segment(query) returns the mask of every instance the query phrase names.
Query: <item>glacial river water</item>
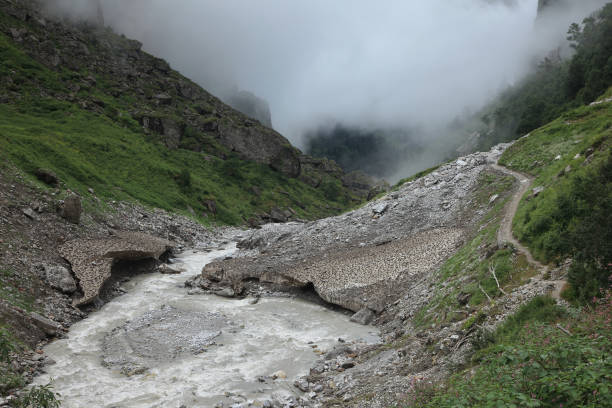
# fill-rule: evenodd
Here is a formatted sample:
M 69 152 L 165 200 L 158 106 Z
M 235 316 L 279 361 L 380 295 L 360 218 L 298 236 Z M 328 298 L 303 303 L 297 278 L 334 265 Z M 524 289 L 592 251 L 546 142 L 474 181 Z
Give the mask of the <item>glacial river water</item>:
M 227 407 L 242 402 L 247 407 L 249 402 L 257 405 L 276 396 L 299 395 L 293 383 L 298 376 L 305 375 L 319 357 L 314 350 L 330 350 L 340 337 L 348 341 L 377 342 L 378 338 L 375 328 L 350 322 L 348 316 L 301 300 L 279 297 L 262 298 L 257 304 L 250 304 L 249 299 L 237 300 L 208 295 L 188 295 L 183 282 L 199 273 L 204 265 L 216 258 L 231 255 L 233 247 L 209 252 L 187 252 L 177 257 L 187 271 L 179 275 L 148 274 L 136 277 L 124 285 L 128 292 L 105 305 L 98 311 L 72 326 L 67 337 L 49 344 L 45 349 L 45 354 L 57 363 L 46 367 L 46 373 L 35 380 L 36 385 L 52 382 L 55 390 L 61 394 L 62 406 L 67 408 L 102 407 L 213 407 L 221 401 Z M 128 337 L 117 343 L 110 337 L 111 345 L 125 344 L 127 357 L 153 337 L 154 351 L 163 350 L 147 363 L 147 370 L 140 374 L 126 376 L 119 368 L 102 364 L 105 340 L 108 346 L 110 333 L 136 323 L 146 329 L 152 320 L 153 326 L 144 338 Z M 183 333 L 176 319 L 169 323 L 155 314 L 168 308 L 184 317 L 189 325 L 189 316 L 209 314 L 226 322 L 212 342 L 194 354 L 193 350 L 183 353 L 165 353 L 166 339 L 168 344 L 193 341 L 193 326 Z M 269 376 L 282 370 L 287 377 L 260 382 L 259 376 Z

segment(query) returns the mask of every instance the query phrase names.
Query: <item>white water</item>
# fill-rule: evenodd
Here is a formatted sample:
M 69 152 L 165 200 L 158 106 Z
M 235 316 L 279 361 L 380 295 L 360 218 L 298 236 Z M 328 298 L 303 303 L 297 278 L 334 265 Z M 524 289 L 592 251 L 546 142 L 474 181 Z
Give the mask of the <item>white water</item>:
M 249 401 L 264 401 L 275 395 L 296 395 L 297 391 L 292 385 L 296 377 L 306 374 L 318 357 L 309 343 L 314 342 L 321 351 L 330 350 L 340 337 L 348 341 L 377 341 L 377 335 L 373 328 L 351 323 L 347 316 L 304 301 L 286 298 L 263 298 L 257 305 L 250 305 L 248 299 L 241 300 L 227 299 L 211 295 L 188 295 L 183 283 L 190 277 L 199 273 L 204 265 L 216 258 L 232 254 L 233 248 L 204 253 L 188 252 L 179 257 L 187 271 L 180 275 L 151 274 L 137 277 L 125 285 L 129 292 L 113 300 L 84 320 L 73 325 L 67 338 L 53 342 L 45 348 L 45 353 L 57 363 L 46 368 L 47 373 L 37 378 L 35 384 L 44 384 L 52 380 L 55 390 L 61 394 L 62 406 L 69 408 L 98 407 L 178 407 L 184 404 L 188 407 L 212 407 L 219 402 L 224 402 L 226 407 L 239 400 L 223 395 L 227 392 L 242 396 Z M 113 329 L 150 311 L 159 309 L 164 304 L 179 309 L 221 313 L 241 328 L 233 334 L 226 330 L 215 340 L 219 345 L 209 347 L 207 351 L 196 355 L 189 354 L 153 367 L 144 374 L 127 377 L 118 371 L 101 365 L 102 339 Z M 287 379 L 259 383 L 257 376 L 269 376 L 279 370 L 285 371 Z

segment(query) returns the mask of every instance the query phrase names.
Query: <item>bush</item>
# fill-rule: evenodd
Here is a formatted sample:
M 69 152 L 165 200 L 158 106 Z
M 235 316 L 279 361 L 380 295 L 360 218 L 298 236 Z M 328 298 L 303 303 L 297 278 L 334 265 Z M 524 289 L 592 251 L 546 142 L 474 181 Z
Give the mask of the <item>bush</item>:
M 17 408 L 60 408 L 61 406 L 60 394 L 53 392 L 51 383 L 46 385 L 36 386 L 29 389 L 28 392 L 20 396 L 16 401 L 12 402 L 12 405 Z
M 417 407 L 455 408 L 482 407 L 539 407 L 548 408 L 571 407 L 612 407 L 612 356 L 609 352 L 612 347 L 612 297 L 609 290 L 597 303 L 593 309 L 583 311 L 579 317 L 565 320 L 565 328 L 570 334 L 566 334 L 554 325 L 538 322 L 533 323 L 533 319 L 543 318 L 550 319 L 550 314 L 539 311 L 539 306 L 549 309 L 552 305 L 551 301 L 539 298 L 523 309 L 499 330 L 510 328 L 517 335 L 488 349 L 471 377 L 462 373 L 454 376 L 443 388 L 436 391 L 434 395 L 410 405 Z M 498 330 L 496 337 L 501 337 Z M 523 324 L 524 319 L 530 322 Z M 523 325 L 517 330 L 519 324 Z

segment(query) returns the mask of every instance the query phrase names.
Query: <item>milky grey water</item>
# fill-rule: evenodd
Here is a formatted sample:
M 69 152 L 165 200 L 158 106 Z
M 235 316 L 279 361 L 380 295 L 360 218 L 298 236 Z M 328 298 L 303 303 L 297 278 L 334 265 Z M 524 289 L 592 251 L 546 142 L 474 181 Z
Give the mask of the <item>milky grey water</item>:
M 36 385 L 52 381 L 56 391 L 60 393 L 64 407 L 181 407 L 212 407 L 219 402 L 224 402 L 226 407 L 236 402 L 251 402 L 257 404 L 274 396 L 300 395 L 292 384 L 297 377 L 308 374 L 309 369 L 319 357 L 311 346 L 315 343 L 321 351 L 330 350 L 340 337 L 348 341 L 375 342 L 379 340 L 375 329 L 350 322 L 347 316 L 301 300 L 286 298 L 264 298 L 253 306 L 248 299 L 239 300 L 222 298 L 212 295 L 188 295 L 183 283 L 190 277 L 199 273 L 204 265 L 216 258 L 231 255 L 234 247 L 205 253 L 188 251 L 177 258 L 187 271 L 179 275 L 150 274 L 137 277 L 126 284 L 127 294 L 114 299 L 99 310 L 71 327 L 68 337 L 49 344 L 44 352 L 57 363 L 46 367 L 46 373 L 35 380 Z M 160 356 L 159 361 L 148 361 L 148 369 L 141 374 L 125 376 L 118 367 L 102 365 L 103 343 L 108 334 L 156 315 L 165 307 L 182 318 L 191 313 L 201 316 L 208 313 L 232 323 L 220 329 L 220 335 L 196 354 L 192 351 L 174 356 Z M 162 349 L 166 343 L 179 342 L 193 331 L 193 327 L 183 333 L 174 320 L 173 324 L 158 326 Z M 284 371 L 288 378 L 258 382 L 258 376 L 269 376 L 278 371 Z M 125 339 L 125 348 L 139 347 L 139 340 L 133 337 Z M 121 348 L 123 343 L 115 343 L 114 338 L 110 338 L 111 344 Z

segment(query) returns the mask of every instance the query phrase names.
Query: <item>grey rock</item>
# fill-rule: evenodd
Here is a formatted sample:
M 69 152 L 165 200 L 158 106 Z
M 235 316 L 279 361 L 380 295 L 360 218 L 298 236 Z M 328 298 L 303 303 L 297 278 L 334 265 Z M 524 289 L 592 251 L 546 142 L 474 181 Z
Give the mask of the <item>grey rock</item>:
M 283 223 L 287 222 L 288 221 L 288 217 L 286 215 L 284 211 L 277 207 L 273 207 L 270 211 L 270 220 L 274 222 Z
M 375 214 L 381 215 L 385 213 L 387 210 L 389 206 L 389 204 L 385 202 L 375 205 L 372 209 L 372 212 Z
M 348 345 L 344 344 L 338 346 L 336 346 L 330 351 L 325 354 L 325 359 L 328 360 L 336 359 L 337 357 L 342 356 L 346 354 L 351 354 L 354 352 Z
M 43 265 L 45 278 L 49 285 L 53 288 L 62 291 L 63 293 L 70 294 L 74 293 L 77 289 L 77 284 L 70 271 L 66 268 L 60 265 Z
M 44 333 L 50 336 L 55 336 L 60 332 L 62 328 L 61 324 L 47 318 L 37 313 L 34 312 L 30 313 L 30 318 L 35 326 L 46 332 Z
M 26 208 L 22 210 L 22 212 L 23 214 L 32 220 L 37 220 L 37 217 L 35 212 L 30 208 Z
M 303 392 L 307 392 L 309 388 L 308 380 L 307 382 L 303 377 L 302 379 L 298 379 L 294 382 L 294 386 Z
M 62 206 L 61 211 L 61 216 L 68 221 L 75 224 L 79 224 L 82 211 L 81 198 L 75 194 L 72 194 L 65 199 Z
M 354 367 L 355 366 L 355 362 L 351 359 L 349 359 L 343 362 L 342 361 L 341 367 L 344 369 L 349 369 Z
M 159 272 L 163 274 L 179 274 L 185 271 L 184 270 L 184 269 L 177 266 L 170 265 L 166 264 L 161 264 L 158 268 Z
M 375 317 L 375 313 L 371 310 L 368 308 L 363 308 L 357 312 L 353 315 L 351 316 L 350 321 L 355 322 L 363 325 L 367 325 L 373 321 Z
M 235 297 L 235 293 L 233 289 L 229 288 L 226 288 L 213 292 L 215 295 L 222 297 L 231 298 Z

